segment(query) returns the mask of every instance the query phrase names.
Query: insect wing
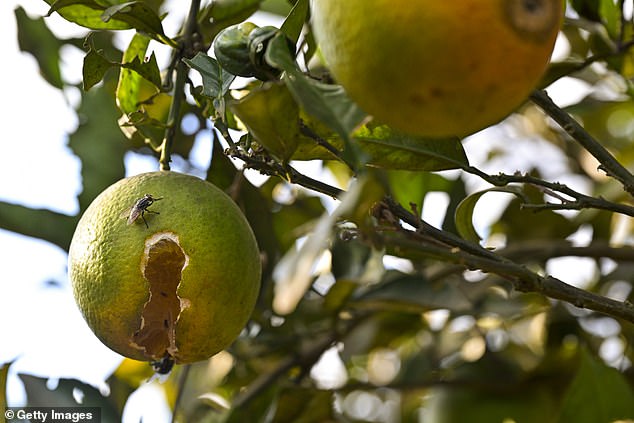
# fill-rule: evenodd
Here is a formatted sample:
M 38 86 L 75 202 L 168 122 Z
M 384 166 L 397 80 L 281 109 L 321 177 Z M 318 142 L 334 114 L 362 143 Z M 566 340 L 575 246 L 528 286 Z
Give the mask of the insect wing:
M 129 215 L 127 221 L 127 225 L 132 225 L 141 214 L 142 209 L 139 208 L 135 206 L 130 209 L 129 210 Z
M 129 225 L 133 223 L 140 215 L 140 211 L 134 206 L 130 207 L 128 207 L 123 210 L 119 215 L 119 217 L 123 219 L 124 217 L 127 221 L 127 225 Z

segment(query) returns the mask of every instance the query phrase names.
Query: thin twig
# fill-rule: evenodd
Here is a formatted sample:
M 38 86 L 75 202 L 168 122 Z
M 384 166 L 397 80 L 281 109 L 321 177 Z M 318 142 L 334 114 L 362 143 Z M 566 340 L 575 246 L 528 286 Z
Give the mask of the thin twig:
M 460 166 L 464 171 L 477 176 L 495 186 L 504 186 L 514 183 L 522 183 L 532 185 L 541 189 L 547 194 L 561 201 L 559 204 L 548 203 L 544 204 L 535 204 L 525 205 L 525 207 L 534 208 L 539 208 L 555 210 L 580 210 L 586 208 L 605 210 L 614 212 L 630 216 L 634 216 L 634 207 L 624 204 L 612 202 L 600 197 L 594 197 L 586 195 L 572 189 L 564 184 L 546 181 L 530 175 L 524 174 L 507 174 L 489 175 L 472 166 Z M 574 200 L 568 200 L 556 193 L 562 194 Z

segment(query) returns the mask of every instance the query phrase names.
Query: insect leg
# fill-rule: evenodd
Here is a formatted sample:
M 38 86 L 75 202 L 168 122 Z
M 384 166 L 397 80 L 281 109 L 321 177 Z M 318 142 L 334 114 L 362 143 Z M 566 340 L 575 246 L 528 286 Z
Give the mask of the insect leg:
M 141 216 L 144 222 L 147 229 L 149 229 L 149 226 L 144 216 L 145 210 L 144 210 L 142 211 L 141 212 Z

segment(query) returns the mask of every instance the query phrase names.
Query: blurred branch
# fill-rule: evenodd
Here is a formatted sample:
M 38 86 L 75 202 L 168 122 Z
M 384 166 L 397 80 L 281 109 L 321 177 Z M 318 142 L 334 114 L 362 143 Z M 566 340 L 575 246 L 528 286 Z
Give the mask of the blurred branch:
M 332 325 L 335 329 L 320 337 L 305 337 L 311 340 L 308 345 L 300 346 L 297 353 L 286 357 L 271 371 L 259 377 L 247 387 L 248 388 L 236 397 L 231 407 L 233 409 L 238 409 L 247 406 L 247 404 L 270 386 L 276 382 L 278 378 L 282 376 L 295 367 L 299 366 L 303 369 L 309 369 L 318 361 L 322 354 L 338 341 L 343 338 L 355 328 L 365 319 L 366 315 L 361 315 L 355 319 L 347 321 L 338 321 L 345 324 L 342 329 L 337 330 L 337 324 Z
M 52 243 L 67 251 L 78 220 L 78 216 L 70 216 L 43 209 L 35 209 L 18 205 L 0 202 L 0 227 L 4 229 L 28 236 L 41 239 Z
M 197 30 L 197 15 L 200 8 L 200 0 L 192 0 L 180 44 L 179 49 L 174 53 L 176 54 L 175 81 L 173 87 L 173 97 L 167 121 L 167 127 L 163 141 L 161 145 L 161 152 L 159 160 L 161 170 L 170 170 L 171 152 L 175 136 L 178 128 L 182 103 L 185 101 L 185 93 L 184 89 L 188 71 L 188 67 L 181 59 L 185 56 L 193 55 L 194 48 L 193 47 L 194 42 L 193 37 Z
M 185 389 L 186 384 L 191 370 L 192 364 L 187 364 L 183 366 L 182 373 L 178 382 L 177 392 L 172 413 L 171 422 L 176 423 L 179 409 L 181 406 Z
M 604 258 L 608 258 L 618 262 L 634 262 L 634 248 L 629 246 L 617 247 L 613 247 L 605 243 L 593 243 L 587 246 L 575 246 L 567 241 L 561 241 L 547 240 L 543 241 L 524 242 L 521 244 L 506 247 L 495 251 L 499 254 L 510 259 L 522 259 L 528 257 L 533 260 L 543 260 L 556 257 L 585 257 L 597 259 Z
M 634 175 L 627 170 L 616 158 L 593 137 L 576 121 L 566 112 L 555 104 L 545 91 L 538 90 L 531 94 L 530 99 L 565 130 L 568 134 L 599 161 L 600 165 L 600 169 L 606 172 L 606 174 L 618 180 L 627 192 L 634 196 Z
M 460 238 L 450 233 L 436 229 L 402 207 L 389 199 L 382 204 L 382 208 L 375 213 L 397 230 L 375 234 L 391 254 L 406 257 L 419 256 L 429 257 L 463 266 L 468 269 L 477 269 L 498 275 L 510 281 L 518 291 L 540 293 L 550 298 L 561 300 L 579 307 L 599 312 L 634 323 L 634 305 L 628 302 L 621 302 L 577 288 L 551 276 L 543 276 L 503 256 Z M 400 221 L 405 221 L 416 229 L 410 230 L 403 227 Z

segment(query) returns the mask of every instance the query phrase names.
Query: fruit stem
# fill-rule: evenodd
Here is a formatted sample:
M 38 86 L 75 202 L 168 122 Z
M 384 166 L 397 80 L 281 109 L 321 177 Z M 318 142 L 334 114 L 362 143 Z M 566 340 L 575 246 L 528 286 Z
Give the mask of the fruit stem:
M 169 112 L 165 136 L 160 148 L 161 152 L 159 162 L 161 170 L 170 170 L 171 153 L 174 140 L 180 119 L 181 104 L 185 99 L 185 94 L 184 89 L 188 71 L 188 67 L 181 59 L 185 56 L 192 53 L 193 37 L 197 29 L 197 15 L 200 8 L 200 0 L 192 0 L 190 6 L 189 12 L 186 20 L 179 48 L 176 54 L 178 56 L 177 63 L 175 70 L 175 79 L 172 103 Z

